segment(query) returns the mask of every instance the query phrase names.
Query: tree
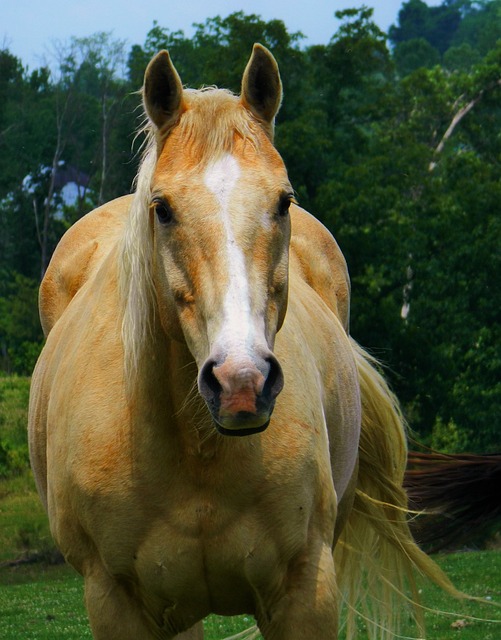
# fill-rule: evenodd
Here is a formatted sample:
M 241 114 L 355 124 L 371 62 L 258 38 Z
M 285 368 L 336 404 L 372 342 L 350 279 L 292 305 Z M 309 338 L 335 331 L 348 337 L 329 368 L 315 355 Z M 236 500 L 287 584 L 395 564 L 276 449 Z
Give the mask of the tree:
M 440 64 L 440 54 L 427 40 L 422 38 L 413 38 L 402 42 L 396 45 L 394 51 L 394 59 L 398 73 L 402 76 L 407 75 L 420 68 L 431 68 L 436 65 Z
M 372 20 L 372 9 L 363 8 L 336 12 L 336 17 L 344 22 L 328 45 L 310 47 L 302 64 L 302 84 L 298 84 L 297 90 L 303 101 L 285 114 L 294 114 L 291 118 L 279 123 L 277 135 L 277 144 L 285 159 L 294 185 L 299 185 L 300 201 L 307 207 L 311 208 L 325 221 L 326 217 L 321 206 L 316 203 L 317 192 L 327 180 L 336 180 L 350 163 L 357 162 L 362 157 L 371 138 L 373 126 L 382 113 L 384 99 L 393 80 L 393 67 L 386 44 L 386 37 Z
M 112 40 L 110 34 L 98 33 L 86 38 L 73 38 L 67 43 L 57 43 L 54 48 L 55 70 L 51 74 L 50 90 L 53 109 L 53 121 L 48 127 L 54 131 L 52 147 L 46 157 L 49 163 L 38 166 L 37 171 L 47 175 L 46 190 L 42 197 L 33 199 L 33 209 L 36 221 L 41 255 L 41 275 L 45 271 L 52 249 L 49 240 L 57 211 L 57 180 L 62 166 L 73 165 L 88 176 L 88 183 L 95 186 L 93 195 L 84 188 L 78 203 L 77 217 L 117 194 L 109 184 L 111 163 L 109 146 L 112 127 L 127 91 L 127 86 L 123 78 L 125 67 L 125 42 Z
M 7 112 L 9 103 L 14 99 L 14 87 L 21 83 L 23 75 L 23 69 L 20 61 L 7 50 L 0 50 L 0 145 L 8 134 L 17 125 L 11 121 Z
M 456 47 L 467 44 L 482 57 L 486 56 L 491 50 L 495 48 L 498 40 L 501 39 L 501 0 L 476 0 L 478 1 L 465 3 L 462 9 L 462 20 L 451 42 L 451 46 Z
M 392 25 L 389 30 L 389 39 L 396 45 L 410 40 L 425 39 L 431 46 L 442 54 L 449 48 L 459 28 L 462 18 L 462 10 L 471 3 L 466 0 L 445 0 L 439 7 L 430 7 L 421 0 L 409 0 L 402 5 L 398 15 L 398 26 Z
M 404 2 L 398 16 L 398 24 L 390 26 L 389 33 L 389 39 L 397 48 L 404 43 L 419 39 L 424 39 L 442 56 L 450 49 L 458 49 L 463 45 L 467 45 L 482 57 L 495 47 L 497 42 L 501 37 L 501 0 L 444 0 L 440 6 L 430 7 L 421 0 L 410 0 Z
M 499 270 L 501 238 L 499 222 L 501 140 L 490 132 L 501 128 L 501 60 L 498 47 L 470 70 L 451 74 L 439 67 L 428 70 L 421 68 L 399 81 L 386 96 L 387 115 L 375 124 L 364 158 L 345 167 L 339 179 L 323 183 L 317 201 L 347 256 L 353 281 L 352 332 L 362 343 L 371 347 L 389 364 L 397 393 L 403 401 L 412 426 L 428 444 L 443 443 L 447 434 L 458 446 L 479 451 L 499 447 L 496 417 L 501 409 L 500 360 L 497 356 L 499 289 L 494 290 L 488 274 Z
M 29 375 L 32 371 L 42 346 L 42 333 L 38 316 L 37 306 L 38 286 L 37 282 L 18 274 L 1 269 L 0 275 L 0 370 L 10 373 L 14 372 L 24 375 Z
M 0 53 L 0 199 L 6 196 L 24 176 L 20 175 L 25 167 L 29 164 L 31 155 L 36 155 L 38 151 L 35 144 L 30 146 L 30 131 L 26 124 L 25 119 L 30 103 L 40 95 L 42 82 L 36 87 L 29 82 L 21 61 L 4 48 Z M 40 71 L 40 80 L 44 72 Z
M 125 41 L 119 40 L 112 40 L 110 33 L 101 32 L 86 38 L 74 38 L 73 42 L 78 59 L 78 67 L 75 73 L 75 78 L 79 86 L 79 92 L 93 97 L 98 104 L 100 127 L 99 145 L 96 149 L 97 155 L 96 162 L 100 167 L 97 178 L 98 185 L 96 201 L 97 206 L 109 198 L 108 182 L 110 169 L 109 165 L 110 145 L 110 136 L 120 108 L 129 88 L 124 81 L 126 58 Z

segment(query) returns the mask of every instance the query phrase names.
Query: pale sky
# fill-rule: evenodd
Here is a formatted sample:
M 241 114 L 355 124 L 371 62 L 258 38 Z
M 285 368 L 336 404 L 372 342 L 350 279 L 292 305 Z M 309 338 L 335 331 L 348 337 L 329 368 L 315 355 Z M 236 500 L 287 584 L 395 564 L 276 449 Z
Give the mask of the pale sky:
M 375 8 L 374 19 L 385 32 L 396 20 L 403 0 L 308 0 L 304 2 L 288 0 L 180 0 L 176 2 L 161 0 L 0 0 L 0 48 L 7 48 L 31 69 L 39 67 L 54 41 L 66 42 L 71 36 L 89 36 L 99 31 L 112 32 L 114 38 L 126 40 L 129 45 L 144 44 L 147 33 L 156 19 L 161 26 L 173 31 L 183 30 L 188 37 L 193 33 L 192 24 L 219 15 L 223 17 L 240 10 L 247 14 L 255 13 L 265 20 L 282 19 L 290 32 L 301 31 L 307 37 L 303 44 L 326 44 L 337 29 L 334 11 L 365 5 Z M 441 4 L 441 0 L 426 0 L 430 6 Z

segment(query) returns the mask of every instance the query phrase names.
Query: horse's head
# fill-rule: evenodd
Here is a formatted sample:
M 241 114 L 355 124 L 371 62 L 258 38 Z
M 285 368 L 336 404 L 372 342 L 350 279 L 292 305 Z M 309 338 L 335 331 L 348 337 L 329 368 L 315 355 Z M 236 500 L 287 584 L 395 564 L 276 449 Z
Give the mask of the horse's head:
M 288 213 L 293 194 L 283 162 L 272 144 L 274 118 L 281 102 L 281 82 L 276 61 L 264 47 L 256 44 L 243 76 L 241 97 L 220 90 L 184 91 L 167 52 L 160 52 L 150 63 L 145 74 L 144 105 L 156 133 L 157 161 L 150 184 L 150 222 L 153 239 L 152 273 L 160 317 L 165 332 L 172 338 L 186 342 L 198 366 L 198 387 L 221 434 L 241 435 L 261 431 L 268 425 L 275 401 L 283 386 L 282 370 L 273 352 L 275 337 L 284 319 L 287 304 L 290 225 Z

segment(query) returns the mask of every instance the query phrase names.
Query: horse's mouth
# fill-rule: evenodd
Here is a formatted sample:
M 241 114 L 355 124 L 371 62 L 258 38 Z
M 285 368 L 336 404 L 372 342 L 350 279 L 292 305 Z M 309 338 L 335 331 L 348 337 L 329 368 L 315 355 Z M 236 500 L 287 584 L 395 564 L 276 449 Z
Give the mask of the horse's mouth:
M 228 436 L 247 436 L 257 434 L 262 432 L 268 428 L 270 422 L 269 418 L 265 423 L 258 426 L 238 427 L 234 428 L 230 428 L 222 426 L 218 421 L 214 420 L 214 422 L 216 429 L 221 435 Z
M 217 431 L 224 436 L 247 436 L 263 432 L 269 426 L 274 406 L 274 402 L 268 410 L 254 413 L 242 411 L 232 415 L 226 414 L 222 411 L 210 411 Z

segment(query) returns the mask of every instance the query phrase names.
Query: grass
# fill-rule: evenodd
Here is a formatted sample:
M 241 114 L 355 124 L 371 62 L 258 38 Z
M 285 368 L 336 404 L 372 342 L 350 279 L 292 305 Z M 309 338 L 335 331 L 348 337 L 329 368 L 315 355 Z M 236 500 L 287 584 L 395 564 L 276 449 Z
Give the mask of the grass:
M 11 479 L 0 481 L 0 563 L 23 555 L 36 554 L 44 556 L 50 556 L 54 548 L 50 534 L 47 518 L 35 488 L 31 472 L 27 472 Z
M 83 603 L 83 581 L 70 567 L 63 565 L 51 567 L 47 566 L 31 566 L 0 568 L 0 637 L 4 640 L 54 640 L 74 640 L 78 638 L 92 638 Z M 476 602 L 457 601 L 445 595 L 433 586 L 422 584 L 423 603 L 435 610 L 451 612 L 447 615 L 427 612 L 426 619 L 429 640 L 498 640 L 501 636 L 501 612 L 499 608 Z M 482 598 L 488 597 L 497 602 L 501 602 L 501 550 L 457 553 L 437 557 L 437 561 L 445 569 L 456 585 L 472 595 Z M 249 616 L 226 618 L 211 615 L 205 622 L 206 640 L 217 640 L 246 629 L 255 621 Z M 403 629 L 403 636 L 416 637 L 416 630 L 410 624 Z M 489 622 L 484 619 L 496 619 L 497 623 Z
M 5 640 L 17 640 L 21 638 L 28 640 L 47 640 L 51 639 L 70 640 L 81 638 L 92 638 L 83 604 L 83 590 L 81 578 L 66 565 L 55 567 L 34 567 L 3 570 L 0 574 L 0 619 L 1 637 Z
M 18 567 L 0 570 L 0 637 L 4 640 L 71 640 L 92 638 L 83 602 L 83 580 L 67 564 L 51 567 Z M 204 623 L 206 640 L 214 640 L 226 637 L 248 628 L 255 623 L 251 616 L 243 616 L 228 618 L 212 615 Z
M 501 603 L 501 551 L 468 551 L 441 555 L 434 558 L 450 578 L 457 588 L 470 595 L 484 600 L 486 604 L 476 601 L 459 601 L 443 593 L 437 586 L 422 582 L 421 587 L 423 604 L 433 610 L 425 614 L 427 635 L 430 640 L 445 640 L 459 638 L 463 640 L 499 640 L 501 636 L 501 609 L 491 603 Z M 448 612 L 447 615 L 437 615 L 436 611 Z M 490 618 L 498 622 L 487 622 Z

